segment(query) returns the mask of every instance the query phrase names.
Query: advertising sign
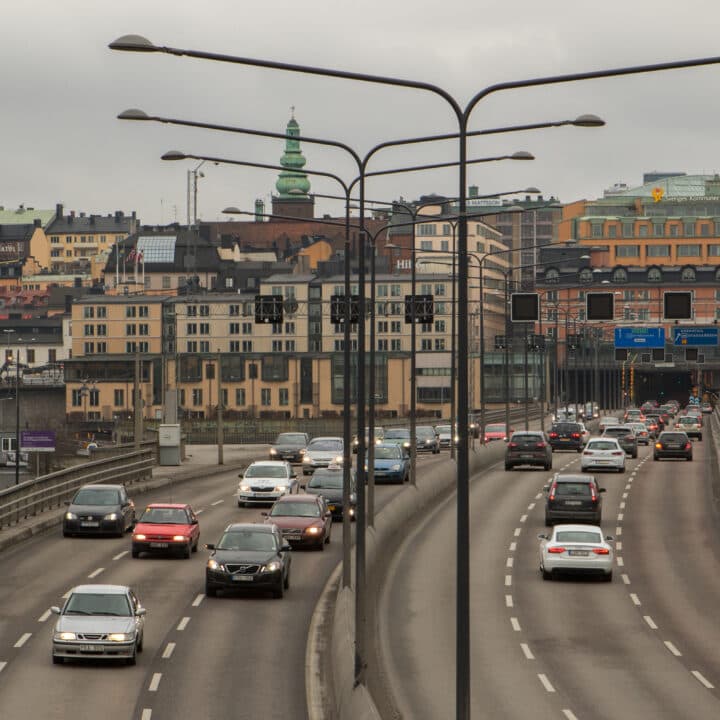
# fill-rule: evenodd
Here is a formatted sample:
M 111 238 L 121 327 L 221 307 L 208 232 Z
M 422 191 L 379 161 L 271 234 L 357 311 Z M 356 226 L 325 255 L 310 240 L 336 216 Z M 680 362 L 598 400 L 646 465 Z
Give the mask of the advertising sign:
M 21 431 L 20 438 L 21 452 L 55 452 L 56 433 L 53 431 Z

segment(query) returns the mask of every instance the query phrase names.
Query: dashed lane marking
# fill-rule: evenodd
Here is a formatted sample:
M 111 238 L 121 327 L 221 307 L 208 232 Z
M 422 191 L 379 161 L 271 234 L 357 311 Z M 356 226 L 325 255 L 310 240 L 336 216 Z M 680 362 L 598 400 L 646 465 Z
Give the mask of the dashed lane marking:
M 45 623 L 51 614 L 51 609 L 47 609 L 38 619 L 38 622 Z
M 513 629 L 516 633 L 521 631 L 521 627 L 519 622 L 517 618 L 515 617 L 511 617 L 510 619 L 511 625 Z
M 625 490 L 629 490 L 631 489 L 631 485 L 630 484 L 626 484 L 625 489 Z
M 509 551 L 512 552 L 514 552 L 517 548 L 517 543 L 515 542 L 511 542 L 509 547 Z
M 513 599 L 512 595 L 506 594 L 505 597 L 505 601 L 506 607 L 511 608 L 514 606 Z
M 633 593 L 630 593 L 630 597 L 634 605 L 639 606 L 642 604 L 637 594 Z
M 568 720 L 578 720 L 577 716 L 569 709 L 563 709 L 562 711 L 565 716 Z
M 506 575 L 505 578 L 505 586 L 508 587 L 512 585 L 512 576 L 510 575 Z
M 623 500 L 623 502 L 620 502 L 619 507 L 620 509 L 624 510 L 626 508 L 626 504 Z
M 32 633 L 24 633 L 16 642 L 14 645 L 15 648 L 22 648 L 32 636 Z
M 176 644 L 172 642 L 168 642 L 167 646 L 165 648 L 161 657 L 164 659 L 169 659 L 172 655 L 175 648 Z
M 627 498 L 629 494 L 630 493 L 626 492 L 622 494 L 622 498 L 624 499 L 628 499 Z
M 513 559 L 512 557 L 508 557 L 506 561 L 506 567 L 508 568 L 512 568 L 513 566 Z
M 538 677 L 541 683 L 547 692 L 552 693 L 556 692 L 554 688 L 545 674 L 538 674 Z
M 651 629 L 656 630 L 658 629 L 658 627 L 653 620 L 650 615 L 645 615 L 647 616 L 643 616 L 643 618 L 647 624 Z
M 128 554 L 129 551 L 126 550 L 116 555 L 112 558 L 115 561 L 120 559 L 123 557 Z
M 617 537 L 618 536 L 622 535 L 622 527 L 617 525 L 615 533 Z
M 524 655 L 526 659 L 530 660 L 534 660 L 535 658 L 529 647 L 526 643 L 521 643 L 520 646 Z
M 162 676 L 162 673 L 154 673 L 148 687 L 148 692 L 157 692 Z
M 616 541 L 615 546 L 616 551 L 621 551 L 622 549 L 622 542 L 620 541 Z
M 522 529 L 523 528 L 515 528 L 514 533 L 514 537 L 518 537 L 521 535 Z
M 192 605 L 194 607 L 198 607 L 202 602 L 205 597 L 204 593 L 202 593 L 197 595 L 195 599 L 193 600 Z
M 195 510 L 195 515 L 200 514 L 204 512 L 204 508 L 202 509 Z
M 620 522 L 622 522 L 624 518 L 624 514 L 622 513 L 618 513 L 617 517 L 617 521 Z
M 672 642 L 668 641 L 664 641 L 664 644 L 671 653 L 676 657 L 680 657 L 683 655 L 682 654 Z
M 146 708 L 142 710 L 141 720 L 151 720 L 152 714 L 152 709 Z
M 616 559 L 617 564 L 619 567 L 623 567 L 624 565 L 624 560 L 622 557 L 618 556 Z
M 97 569 L 91 573 L 87 576 L 90 580 L 96 577 L 102 573 L 102 572 L 106 569 L 102 567 Z
M 714 689 L 714 685 L 707 680 L 699 671 L 695 670 L 691 671 L 693 676 L 705 687 L 708 689 Z
M 211 506 L 216 506 L 220 504 L 224 503 L 224 499 L 220 499 L 211 503 Z
M 7 666 L 7 662 L 5 661 L 0 661 L 0 672 Z
M 527 519 L 528 515 L 527 514 L 523 514 L 520 518 L 520 522 L 523 523 L 525 523 Z
M 621 576 L 622 580 L 625 585 L 630 585 L 630 579 L 628 575 L 626 574 L 622 574 Z
M 178 632 L 179 631 L 183 631 L 187 626 L 190 621 L 191 617 L 183 617 L 179 623 L 177 627 Z
M 527 509 L 529 510 L 533 510 L 535 506 L 535 503 L 530 503 Z

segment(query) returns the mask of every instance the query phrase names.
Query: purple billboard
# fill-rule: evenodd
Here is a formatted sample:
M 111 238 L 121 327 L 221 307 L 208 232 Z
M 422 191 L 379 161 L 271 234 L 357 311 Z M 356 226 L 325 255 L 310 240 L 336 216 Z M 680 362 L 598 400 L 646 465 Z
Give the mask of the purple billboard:
M 20 445 L 21 452 L 55 452 L 55 447 L 56 433 L 53 431 L 21 431 L 20 436 Z

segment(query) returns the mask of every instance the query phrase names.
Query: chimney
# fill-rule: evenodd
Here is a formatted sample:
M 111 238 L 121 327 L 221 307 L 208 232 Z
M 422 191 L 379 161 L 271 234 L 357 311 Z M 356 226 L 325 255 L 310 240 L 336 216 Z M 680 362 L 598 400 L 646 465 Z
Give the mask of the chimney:
M 262 199 L 256 199 L 255 204 L 255 222 L 264 222 L 264 207 L 265 209 L 264 203 Z
M 58 203 L 57 205 L 56 203 L 56 214 L 57 218 L 62 218 L 64 209 L 62 204 Z
M 121 220 L 123 216 L 123 215 L 122 211 L 115 211 L 115 222 L 119 223 Z
M 85 212 L 80 212 L 79 215 L 80 218 L 85 218 Z
M 41 221 L 39 218 L 35 218 L 33 222 L 33 227 L 37 228 L 41 227 Z
M 471 185 L 468 190 L 468 194 L 470 198 L 477 198 L 479 193 L 478 192 L 478 186 L 476 185 Z
M 90 225 L 95 225 L 95 221 L 96 217 L 95 215 L 91 215 L 89 219 L 90 221 Z

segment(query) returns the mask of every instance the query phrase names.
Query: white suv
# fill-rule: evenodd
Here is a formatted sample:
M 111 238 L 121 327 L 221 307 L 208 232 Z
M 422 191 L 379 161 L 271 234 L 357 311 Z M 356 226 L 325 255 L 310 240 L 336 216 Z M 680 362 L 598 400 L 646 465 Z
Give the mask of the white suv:
M 237 494 L 238 507 L 254 504 L 271 504 L 281 496 L 298 491 L 299 485 L 296 474 L 290 463 L 286 461 L 257 461 L 250 464 L 241 476 Z

